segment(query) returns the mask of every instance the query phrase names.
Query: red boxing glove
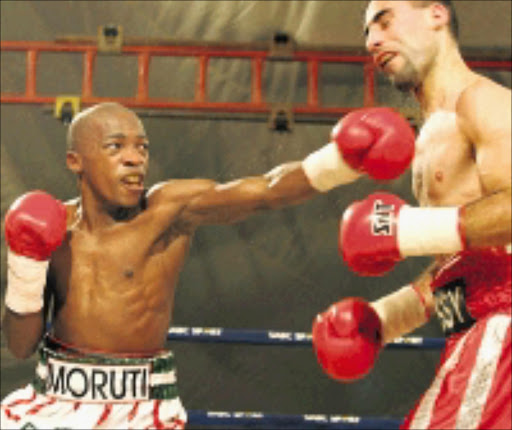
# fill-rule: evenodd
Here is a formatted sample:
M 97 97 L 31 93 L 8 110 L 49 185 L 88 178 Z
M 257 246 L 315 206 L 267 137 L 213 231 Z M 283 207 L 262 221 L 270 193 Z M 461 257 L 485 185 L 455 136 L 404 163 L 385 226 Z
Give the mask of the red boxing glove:
M 400 207 L 406 203 L 394 195 L 383 193 L 374 193 L 365 200 L 356 202 L 345 211 L 342 220 L 340 230 L 339 251 L 347 265 L 357 273 L 366 276 L 374 276 L 383 274 L 392 269 L 401 258 L 397 243 L 396 232 L 396 220 Z
M 397 178 L 407 169 L 414 155 L 414 145 L 415 135 L 407 121 L 397 112 L 389 108 L 379 107 L 356 110 L 348 114 L 338 122 L 331 132 L 331 141 L 320 149 L 308 155 L 303 161 L 303 170 L 312 187 L 318 191 L 325 192 L 337 186 L 352 182 L 365 173 L 377 180 L 388 180 Z
M 317 359 L 324 371 L 332 378 L 348 382 L 365 376 L 372 368 L 382 347 L 382 329 L 381 322 L 375 310 L 365 300 L 357 298 L 348 298 L 332 305 L 326 312 L 318 315 L 314 321 L 312 331 L 312 340 Z
M 15 253 L 39 261 L 48 260 L 51 254 L 63 241 L 66 231 L 66 209 L 64 204 L 47 193 L 40 191 L 35 191 L 24 194 L 13 203 L 5 217 L 5 228 L 6 240 L 10 249 Z
M 345 162 L 352 168 L 357 171 L 366 173 L 371 177 L 377 180 L 390 180 L 399 177 L 409 166 L 414 155 L 415 139 L 414 131 L 407 121 L 401 114 L 390 108 L 384 107 L 359 109 L 346 115 L 333 129 L 330 137 L 336 144 Z
M 340 225 L 339 251 L 347 265 L 357 273 L 366 276 L 376 276 L 381 275 L 392 269 L 397 262 L 408 256 L 415 256 L 445 254 L 450 254 L 462 250 L 464 246 L 463 232 L 459 224 L 459 207 L 413 208 L 406 204 L 403 200 L 392 194 L 386 193 L 374 193 L 364 200 L 353 203 L 344 213 Z

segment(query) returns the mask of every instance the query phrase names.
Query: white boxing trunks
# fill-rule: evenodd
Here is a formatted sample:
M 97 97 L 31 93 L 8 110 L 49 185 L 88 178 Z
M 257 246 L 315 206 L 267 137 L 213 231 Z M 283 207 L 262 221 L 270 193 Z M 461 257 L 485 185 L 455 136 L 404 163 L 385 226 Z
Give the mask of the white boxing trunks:
M 39 351 L 40 358 L 36 368 L 36 374 L 32 383 L 8 395 L 1 403 L 1 429 L 184 429 L 187 416 L 178 395 L 176 380 L 176 371 L 172 352 L 166 351 L 151 357 L 130 356 L 83 352 L 65 345 L 47 335 Z
M 447 341 L 433 382 L 404 421 L 401 428 L 408 429 L 497 429 L 512 428 L 512 388 L 511 297 L 512 293 L 511 276 L 511 254 L 506 252 L 463 253 L 456 256 L 443 267 L 439 276 L 442 281 L 434 286 L 436 313 L 447 336 Z

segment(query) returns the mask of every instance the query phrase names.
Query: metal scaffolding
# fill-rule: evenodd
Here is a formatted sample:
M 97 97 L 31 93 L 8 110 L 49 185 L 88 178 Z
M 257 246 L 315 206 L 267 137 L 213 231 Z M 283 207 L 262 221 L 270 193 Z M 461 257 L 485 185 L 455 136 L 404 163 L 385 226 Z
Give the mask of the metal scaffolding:
M 376 106 L 376 70 L 371 58 L 361 50 L 328 47 L 295 46 L 287 35 L 281 35 L 281 39 L 274 37 L 273 43 L 209 43 L 194 41 L 182 42 L 178 41 L 127 39 L 115 49 L 106 49 L 100 42 L 101 32 L 98 37 L 83 37 L 69 36 L 53 42 L 25 41 L 0 41 L 1 52 L 12 51 L 25 53 L 26 61 L 25 90 L 21 93 L 1 93 L 0 103 L 11 103 L 55 105 L 60 95 L 42 95 L 38 93 L 36 82 L 39 55 L 44 52 L 81 53 L 83 58 L 81 93 L 76 95 L 82 106 L 108 101 L 117 101 L 130 108 L 163 111 L 177 111 L 202 114 L 203 118 L 217 114 L 241 115 L 254 114 L 275 115 L 275 105 L 266 101 L 263 89 L 263 73 L 266 63 L 277 60 L 307 63 L 307 103 L 288 104 L 286 109 L 281 106 L 281 114 L 287 109 L 295 119 L 305 116 L 312 118 L 337 118 L 355 109 L 355 107 L 323 105 L 319 93 L 322 63 L 358 64 L 362 66 L 364 91 L 362 106 Z M 195 81 L 195 94 L 193 100 L 176 100 L 168 98 L 149 97 L 148 90 L 151 59 L 158 56 L 195 57 L 198 66 Z M 215 102 L 208 99 L 208 72 L 209 62 L 211 58 L 248 59 L 251 64 L 250 102 Z M 138 68 L 136 93 L 130 97 L 103 97 L 92 92 L 96 57 L 101 54 L 136 56 Z M 512 59 L 489 55 L 479 59 L 475 55 L 466 59 L 470 67 L 478 68 L 512 71 Z

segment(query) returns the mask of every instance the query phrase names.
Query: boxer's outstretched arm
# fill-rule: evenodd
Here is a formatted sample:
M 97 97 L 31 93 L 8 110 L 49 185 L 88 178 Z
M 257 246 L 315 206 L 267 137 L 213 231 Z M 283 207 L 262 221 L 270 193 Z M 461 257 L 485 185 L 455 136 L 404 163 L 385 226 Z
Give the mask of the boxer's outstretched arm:
M 261 176 L 248 177 L 222 184 L 207 179 L 198 179 L 184 182 L 180 185 L 165 184 L 158 192 L 158 198 L 164 205 L 166 201 L 181 201 L 180 219 L 188 225 L 198 226 L 208 224 L 227 224 L 242 220 L 253 214 L 264 210 L 275 209 L 301 203 L 314 196 L 318 193 L 310 184 L 299 162 L 290 162 L 282 165 Z
M 399 176 L 408 168 L 414 152 L 414 132 L 405 119 L 397 112 L 389 108 L 378 107 L 352 111 L 336 124 L 331 133 L 330 142 L 307 156 L 303 161 L 284 163 L 264 175 L 244 178 L 224 184 L 218 184 L 213 181 L 202 180 L 190 181 L 180 199 L 176 184 L 162 187 L 153 200 L 172 202 L 182 200 L 183 208 L 181 218 L 186 224 L 195 226 L 205 224 L 235 222 L 261 210 L 281 208 L 285 206 L 301 203 L 310 198 L 318 192 L 326 192 L 338 186 L 352 182 L 364 174 L 378 180 L 390 180 Z M 158 194 L 163 195 L 167 194 L 167 198 L 157 198 Z

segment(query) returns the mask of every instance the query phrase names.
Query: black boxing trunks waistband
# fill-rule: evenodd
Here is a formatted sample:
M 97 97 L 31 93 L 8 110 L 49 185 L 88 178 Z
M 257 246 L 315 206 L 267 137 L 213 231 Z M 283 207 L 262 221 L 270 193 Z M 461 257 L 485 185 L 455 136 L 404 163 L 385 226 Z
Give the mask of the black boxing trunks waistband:
M 512 292 L 511 279 L 511 265 L 512 257 L 509 250 L 491 250 L 478 252 L 466 252 L 458 254 L 448 261 L 442 269 L 444 282 L 433 290 L 435 302 L 435 310 L 445 337 L 465 331 L 478 320 L 499 312 L 510 313 Z
M 126 402 L 142 401 L 152 399 L 172 399 L 178 397 L 175 362 L 172 352 L 166 351 L 151 357 L 145 357 L 114 355 L 99 353 L 81 353 L 77 354 L 77 350 L 68 348 L 52 337 L 46 336 L 39 350 L 40 359 L 37 365 L 33 385 L 37 392 L 61 400 L 101 403 Z

